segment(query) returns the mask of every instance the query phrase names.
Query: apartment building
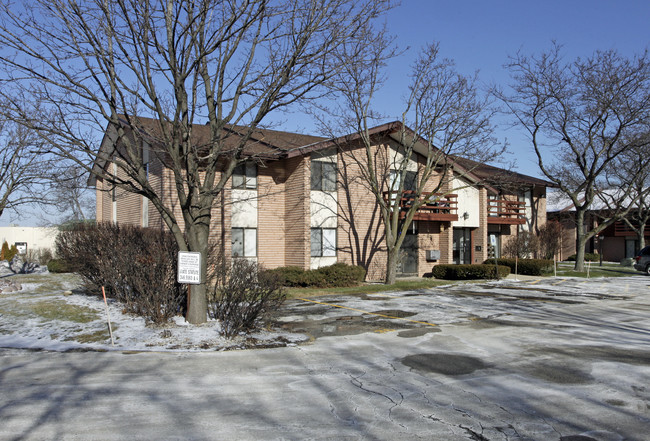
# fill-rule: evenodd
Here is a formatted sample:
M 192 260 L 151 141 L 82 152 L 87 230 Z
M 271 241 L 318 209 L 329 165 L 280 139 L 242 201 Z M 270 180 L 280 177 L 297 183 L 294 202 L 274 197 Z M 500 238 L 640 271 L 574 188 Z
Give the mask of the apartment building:
M 383 224 L 377 200 L 362 177 L 363 148 L 353 135 L 332 139 L 271 130 L 257 129 L 252 138 L 248 161 L 236 168 L 225 190 L 218 196 L 211 213 L 211 240 L 218 244 L 227 256 L 254 259 L 266 267 L 293 266 L 316 268 L 339 262 L 362 265 L 368 270 L 368 280 L 381 280 L 385 275 L 386 255 Z M 479 263 L 489 257 L 498 256 L 507 240 L 525 230 L 536 231 L 546 220 L 546 181 L 465 159 L 446 158 L 446 174 L 438 170 L 424 188 L 425 192 L 436 189 L 435 202 L 423 205 L 416 215 L 403 245 L 398 274 L 424 276 L 433 266 L 442 263 Z M 408 160 L 406 179 L 416 179 L 426 160 L 426 151 L 417 149 L 406 159 L 399 135 L 405 128 L 398 121 L 370 129 L 377 170 L 385 174 L 382 198 L 398 198 L 403 210 L 416 196 L 408 192 L 408 182 L 404 185 L 405 193 L 398 196 L 391 191 L 398 176 L 393 168 L 402 161 Z M 140 195 L 113 187 L 101 178 L 91 177 L 89 182 L 96 187 L 97 221 L 109 221 L 165 229 L 160 215 L 149 200 Z M 144 142 L 142 148 L 148 179 L 166 205 L 171 206 L 182 225 L 182 216 L 175 192 L 173 172 L 165 165 L 165 158 L 156 153 L 155 141 Z M 97 160 L 95 167 L 108 174 L 118 175 L 122 172 L 115 162 Z M 105 158 L 119 146 L 108 130 L 101 148 Z M 206 126 L 194 126 L 192 133 L 198 140 L 208 136 Z M 154 121 L 140 118 L 143 132 L 156 130 Z M 448 177 L 442 185 L 437 185 L 444 176 Z

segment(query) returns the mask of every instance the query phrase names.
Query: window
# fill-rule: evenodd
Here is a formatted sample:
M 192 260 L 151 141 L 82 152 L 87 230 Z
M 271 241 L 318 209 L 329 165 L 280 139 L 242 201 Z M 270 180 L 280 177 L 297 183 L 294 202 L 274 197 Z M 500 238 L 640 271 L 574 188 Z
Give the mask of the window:
M 404 191 L 415 191 L 417 184 L 417 173 L 412 171 L 405 171 L 404 174 L 405 181 L 404 184 Z M 401 181 L 401 176 L 399 171 L 395 170 L 391 170 L 390 173 L 390 183 L 389 181 L 391 191 L 398 191 Z
M 240 164 L 234 169 L 232 179 L 232 188 L 237 189 L 257 189 L 257 165 L 253 162 L 247 162 L 244 164 Z
M 311 228 L 311 257 L 323 257 L 336 256 L 336 228 Z
M 257 253 L 257 228 L 232 228 L 232 249 L 231 253 L 233 257 L 256 257 Z
M 314 161 L 312 159 L 311 166 L 311 190 L 324 191 L 336 191 L 336 164 L 332 162 Z

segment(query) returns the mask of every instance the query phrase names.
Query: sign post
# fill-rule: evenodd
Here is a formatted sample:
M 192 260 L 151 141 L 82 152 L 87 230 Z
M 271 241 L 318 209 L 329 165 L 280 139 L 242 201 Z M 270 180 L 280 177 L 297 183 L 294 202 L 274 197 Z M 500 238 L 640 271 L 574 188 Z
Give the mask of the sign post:
M 177 282 L 181 284 L 188 284 L 187 303 L 187 312 L 189 313 L 191 298 L 191 285 L 197 285 L 201 283 L 201 252 L 192 252 L 178 251 Z

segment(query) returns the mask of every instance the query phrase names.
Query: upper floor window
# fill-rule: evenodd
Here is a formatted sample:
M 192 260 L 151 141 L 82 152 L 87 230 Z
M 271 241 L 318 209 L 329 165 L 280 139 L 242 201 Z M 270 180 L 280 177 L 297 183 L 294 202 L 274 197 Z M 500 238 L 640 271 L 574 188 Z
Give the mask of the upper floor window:
M 311 190 L 326 191 L 336 191 L 336 164 L 332 162 L 318 161 L 311 161 Z
M 232 188 L 237 189 L 257 189 L 257 165 L 253 162 L 245 162 L 247 163 L 240 164 L 234 169 L 232 179 Z
M 402 175 L 404 179 L 404 185 L 403 189 L 406 191 L 415 191 L 417 186 L 417 173 L 413 171 L 405 171 L 403 175 L 398 171 L 396 170 L 390 170 L 390 185 L 391 191 L 398 191 L 401 183 Z

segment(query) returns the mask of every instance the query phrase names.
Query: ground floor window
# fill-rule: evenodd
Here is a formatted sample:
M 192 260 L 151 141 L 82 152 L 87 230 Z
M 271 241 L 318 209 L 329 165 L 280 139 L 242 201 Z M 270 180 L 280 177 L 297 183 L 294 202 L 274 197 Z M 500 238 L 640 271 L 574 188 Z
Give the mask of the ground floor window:
M 257 228 L 232 228 L 232 257 L 257 257 Z
M 336 228 L 311 228 L 311 257 L 321 257 L 336 256 Z

